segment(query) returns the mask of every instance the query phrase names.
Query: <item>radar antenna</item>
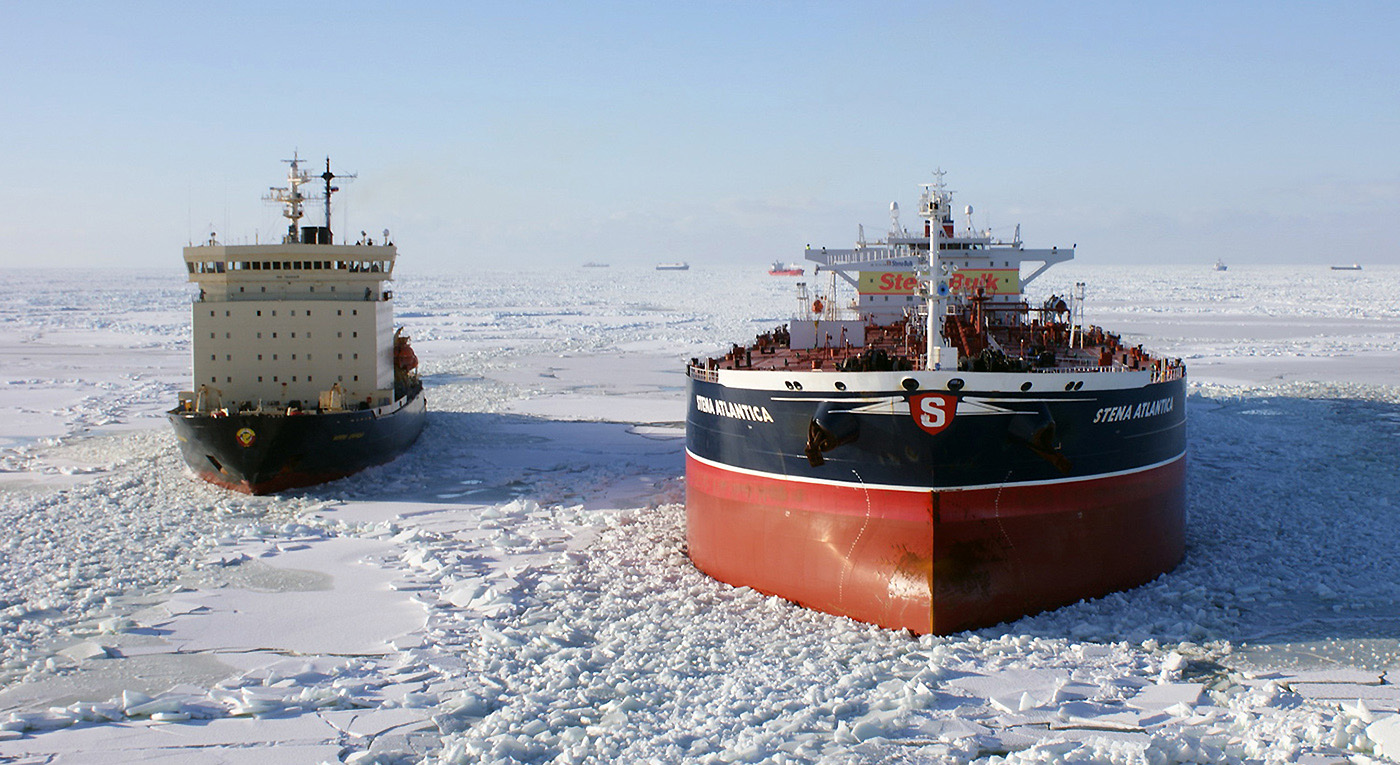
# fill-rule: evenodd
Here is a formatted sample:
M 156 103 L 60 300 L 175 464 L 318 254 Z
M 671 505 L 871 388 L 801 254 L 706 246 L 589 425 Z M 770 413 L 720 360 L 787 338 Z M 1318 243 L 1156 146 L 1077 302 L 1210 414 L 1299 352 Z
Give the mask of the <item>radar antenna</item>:
M 336 179 L 351 180 L 357 178 L 357 174 L 336 174 L 332 172 L 329 159 L 327 155 L 325 172 L 321 176 L 324 182 L 325 225 L 328 236 L 332 237 L 327 243 L 333 243 L 333 234 L 331 234 L 331 198 L 333 193 L 340 190 L 338 186 L 333 186 L 332 181 Z
M 294 150 L 294 158 L 282 161 L 290 163 L 286 187 L 271 187 L 268 195 L 263 199 L 284 204 L 283 216 L 289 220 L 288 234 L 284 238 L 284 243 L 296 243 L 298 239 L 298 226 L 300 219 L 304 216 L 303 205 L 307 198 L 300 191 L 300 186 L 309 182 L 309 175 L 299 167 L 299 154 Z

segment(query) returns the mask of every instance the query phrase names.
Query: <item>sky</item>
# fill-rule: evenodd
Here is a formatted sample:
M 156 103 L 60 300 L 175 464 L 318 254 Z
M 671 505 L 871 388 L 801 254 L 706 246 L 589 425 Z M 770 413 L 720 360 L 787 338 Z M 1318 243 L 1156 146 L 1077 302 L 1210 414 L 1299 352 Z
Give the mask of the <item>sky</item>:
M 224 243 L 266 242 L 286 229 L 277 206 L 261 198 L 285 181 L 285 159 L 298 155 L 357 178 L 342 182 L 331 220 L 338 236 L 391 231 L 404 268 L 428 271 L 689 261 L 693 267 L 800 260 L 805 246 L 849 247 L 862 223 L 871 238 L 889 228 L 889 202 L 898 202 L 910 227 L 920 187 L 943 168 L 957 209 L 972 205 L 974 224 L 1009 238 L 1017 224 L 1030 247 L 1073 246 L 1084 263 L 1400 264 L 1400 5 L 1388 2 L 621 2 L 591 2 L 0 3 L 0 267 L 181 267 L 181 247 L 215 233 Z

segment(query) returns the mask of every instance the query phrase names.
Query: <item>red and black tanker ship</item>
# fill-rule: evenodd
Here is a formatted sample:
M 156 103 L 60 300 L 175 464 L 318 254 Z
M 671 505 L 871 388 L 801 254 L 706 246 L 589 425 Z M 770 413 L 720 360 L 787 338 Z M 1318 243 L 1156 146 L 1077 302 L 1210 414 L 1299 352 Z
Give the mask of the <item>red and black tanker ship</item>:
M 790 323 L 716 358 L 688 366 L 687 467 L 687 534 L 690 557 L 699 568 L 719 580 L 787 598 L 805 606 L 891 628 L 942 634 L 993 624 L 1144 583 L 1173 568 L 1183 556 L 1185 511 L 1185 370 L 1180 361 L 1158 358 L 1080 320 L 1083 288 L 1030 305 L 1021 290 L 1052 265 L 1072 258 L 1074 249 L 1027 250 L 1018 239 L 1003 243 L 969 226 L 957 233 L 942 181 L 925 186 L 920 205 L 923 233 L 901 228 L 894 204 L 889 238 L 846 250 L 809 250 L 807 257 L 832 279 L 824 295 L 799 284 L 799 309 Z M 838 279 L 858 297 L 841 308 Z M 1023 276 L 1024 262 L 1041 264 Z

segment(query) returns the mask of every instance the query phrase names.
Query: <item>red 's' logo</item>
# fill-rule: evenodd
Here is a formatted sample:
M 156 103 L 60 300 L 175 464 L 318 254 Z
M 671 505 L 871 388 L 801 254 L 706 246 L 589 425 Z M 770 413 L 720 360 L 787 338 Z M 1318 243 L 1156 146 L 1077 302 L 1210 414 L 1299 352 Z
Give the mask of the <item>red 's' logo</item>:
M 910 412 L 918 427 L 931 434 L 937 434 L 950 424 L 956 410 L 957 401 L 956 397 L 933 393 L 924 393 L 911 396 L 909 400 Z

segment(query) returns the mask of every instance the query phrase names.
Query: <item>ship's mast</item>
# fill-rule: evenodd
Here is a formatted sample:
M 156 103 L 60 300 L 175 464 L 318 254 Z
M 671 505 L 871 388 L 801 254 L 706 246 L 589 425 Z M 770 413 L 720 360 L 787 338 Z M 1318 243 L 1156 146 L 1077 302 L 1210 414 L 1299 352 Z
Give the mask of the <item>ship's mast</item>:
M 306 197 L 300 193 L 300 185 L 309 182 L 309 174 L 299 169 L 299 155 L 294 151 L 294 157 L 290 160 L 282 160 L 290 164 L 288 175 L 288 186 L 283 188 L 272 187 L 268 196 L 263 198 L 284 205 L 283 216 L 290 221 L 288 232 L 284 239 L 284 243 L 296 243 L 298 239 L 299 220 L 304 216 L 303 207 Z
M 923 184 L 919 215 L 925 219 L 929 240 L 928 257 L 920 262 L 920 280 L 927 313 L 925 330 L 926 340 L 925 369 L 936 370 L 947 366 L 957 368 L 957 349 L 948 346 L 942 335 L 941 321 L 947 312 L 949 290 L 947 280 L 948 265 L 942 260 L 941 243 L 946 234 L 945 224 L 951 225 L 951 192 L 946 189 L 943 179 L 945 171 L 935 170 L 935 183 Z
M 353 180 L 358 174 L 346 174 L 340 175 L 334 174 L 331 170 L 329 157 L 327 155 L 325 172 L 321 176 L 324 182 L 325 225 L 327 236 L 332 238 L 327 240 L 327 244 L 333 243 L 333 235 L 331 231 L 331 199 L 333 192 L 339 191 L 339 186 L 332 186 L 332 181 L 336 179 Z

